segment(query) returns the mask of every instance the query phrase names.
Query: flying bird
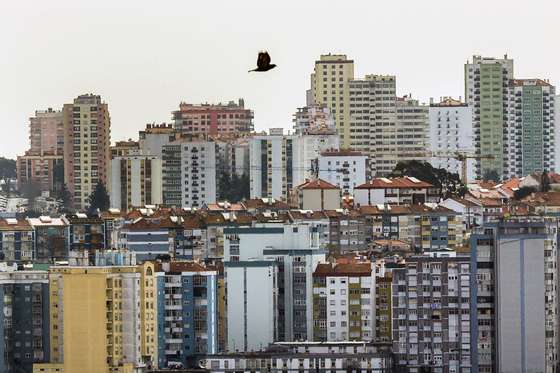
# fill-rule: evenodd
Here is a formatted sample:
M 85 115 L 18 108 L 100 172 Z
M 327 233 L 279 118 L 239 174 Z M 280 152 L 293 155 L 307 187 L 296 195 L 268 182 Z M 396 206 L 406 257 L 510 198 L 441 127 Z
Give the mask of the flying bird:
M 277 66 L 276 65 L 270 63 L 271 59 L 267 51 L 261 51 L 263 52 L 259 52 L 257 62 L 257 68 L 249 71 L 250 72 L 254 71 L 259 72 L 265 72 L 270 70 Z

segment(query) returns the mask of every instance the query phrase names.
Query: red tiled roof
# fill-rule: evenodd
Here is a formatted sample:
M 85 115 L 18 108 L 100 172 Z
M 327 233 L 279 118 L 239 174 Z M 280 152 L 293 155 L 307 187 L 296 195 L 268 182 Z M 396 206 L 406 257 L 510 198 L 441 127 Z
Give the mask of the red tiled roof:
M 331 263 L 324 263 L 322 264 L 318 264 L 313 275 L 318 277 L 335 276 L 370 276 L 372 271 L 371 263 L 339 263 L 333 266 Z
M 487 198 L 479 198 L 479 200 L 481 203 L 483 207 L 502 207 L 503 205 L 502 201 L 497 199 Z
M 207 206 L 207 210 L 212 211 L 243 211 L 247 209 L 240 203 L 239 203 L 217 202 L 219 203 L 209 204 Z
M 316 179 L 314 180 L 308 181 L 302 184 L 297 187 L 299 190 L 308 190 L 325 189 L 323 190 L 332 189 L 339 189 L 338 187 L 325 181 L 321 179 Z
M 8 219 L 0 218 L 0 230 L 3 231 L 29 231 L 33 230 L 33 228 L 26 219 Z M 14 224 L 10 224 L 11 222 L 16 223 Z
M 262 198 L 257 198 L 253 199 L 249 199 L 241 203 L 248 209 L 255 209 L 259 208 L 261 209 L 266 208 L 271 209 L 269 208 L 276 209 L 284 209 L 289 210 L 289 205 L 282 201 L 276 199 L 268 198 L 264 198 L 264 202 Z
M 431 188 L 435 187 L 431 184 L 414 178 L 404 176 L 406 177 L 392 178 L 376 178 L 354 188 L 355 189 L 376 189 L 399 188 Z
M 560 192 L 535 192 L 529 196 L 525 197 L 522 201 L 529 204 L 543 206 L 543 205 L 552 206 L 560 206 Z

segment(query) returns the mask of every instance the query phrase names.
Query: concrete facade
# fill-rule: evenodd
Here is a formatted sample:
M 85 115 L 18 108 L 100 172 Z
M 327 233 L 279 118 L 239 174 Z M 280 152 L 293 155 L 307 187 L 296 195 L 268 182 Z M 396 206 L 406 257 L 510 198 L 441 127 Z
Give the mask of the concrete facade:
M 311 94 L 313 103 L 319 105 L 324 105 L 328 107 L 335 120 L 336 128 L 341 139 L 341 143 L 344 148 L 352 147 L 350 135 L 349 86 L 349 81 L 354 78 L 354 61 L 347 59 L 347 55 L 329 55 L 321 55 L 319 60 L 315 61 L 314 71 L 311 75 Z
M 462 167 L 462 163 L 452 156 L 458 152 L 472 154 L 475 152 L 472 107 L 469 107 L 466 103 L 447 97 L 436 103 L 431 103 L 429 109 L 429 148 L 432 153 L 430 160 L 431 165 L 436 168 L 442 168 L 454 173 L 461 175 Z M 467 159 L 467 181 L 470 182 L 475 179 L 475 159 Z
M 161 159 L 154 156 L 144 155 L 130 155 L 126 156 L 115 157 L 111 161 L 111 184 L 109 190 L 111 208 L 116 208 L 122 211 L 128 211 L 135 207 L 141 207 L 147 205 L 160 205 L 163 203 L 162 188 L 162 163 Z
M 100 96 L 90 94 L 77 97 L 72 104 L 63 105 L 64 141 L 64 180 L 73 198 L 74 208 L 79 209 L 84 209 L 88 207 L 88 198 L 98 183 L 103 183 L 108 189 L 109 179 L 110 149 L 110 118 L 107 104 L 102 101 Z

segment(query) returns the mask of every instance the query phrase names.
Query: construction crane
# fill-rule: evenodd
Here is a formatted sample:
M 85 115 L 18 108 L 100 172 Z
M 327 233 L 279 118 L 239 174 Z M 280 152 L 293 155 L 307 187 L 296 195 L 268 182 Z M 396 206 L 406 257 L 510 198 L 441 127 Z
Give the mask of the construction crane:
M 471 159 L 479 160 L 484 159 L 493 159 L 496 157 L 493 155 L 478 155 L 470 153 L 464 151 L 444 152 L 440 151 L 434 152 L 428 150 L 420 153 L 417 152 L 403 153 L 394 152 L 396 153 L 377 153 L 378 156 L 389 155 L 397 157 L 397 159 L 404 158 L 422 160 L 429 162 L 429 158 L 436 158 L 455 159 L 461 162 L 461 170 L 460 177 L 462 182 L 466 184 L 468 183 L 467 176 L 468 160 Z
M 486 159 L 493 159 L 496 157 L 493 155 L 481 155 L 471 154 L 464 152 L 456 151 L 458 152 L 442 153 L 438 152 L 436 153 L 428 152 L 428 156 L 434 158 L 447 158 L 445 159 L 451 158 L 455 159 L 461 162 L 461 176 L 460 174 L 461 179 L 465 184 L 468 182 L 467 177 L 467 173 L 468 159 L 473 159 L 477 160 Z

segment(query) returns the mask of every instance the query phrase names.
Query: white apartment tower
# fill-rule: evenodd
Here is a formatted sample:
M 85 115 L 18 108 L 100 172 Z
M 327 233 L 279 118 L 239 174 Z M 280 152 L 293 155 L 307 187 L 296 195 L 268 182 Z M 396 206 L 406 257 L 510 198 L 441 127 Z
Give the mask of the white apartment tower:
M 434 168 L 442 168 L 454 173 L 461 175 L 462 167 L 461 161 L 458 160 L 453 156 L 458 153 L 474 154 L 474 137 L 472 119 L 472 108 L 465 103 L 445 96 L 439 103 L 431 103 L 429 109 L 429 138 L 430 162 Z M 467 181 L 473 181 L 475 178 L 475 160 L 470 158 L 467 162 Z
M 318 173 L 319 179 L 326 181 L 340 188 L 344 196 L 353 195 L 354 187 L 366 183 L 366 176 L 368 172 L 368 157 L 357 151 L 340 149 L 342 150 L 328 150 L 321 153 L 318 160 Z
M 205 204 L 216 202 L 216 154 L 215 143 L 211 141 L 192 139 L 182 139 L 163 146 L 163 163 L 162 167 L 163 191 L 163 203 L 168 206 L 194 207 L 198 208 Z
M 316 177 L 318 173 L 317 166 L 320 153 L 329 149 L 339 149 L 340 138 L 334 131 L 326 130 L 308 131 L 304 134 L 292 135 L 284 135 L 282 129 L 271 129 L 269 135 L 258 135 L 250 139 L 249 152 L 250 174 L 250 198 L 273 198 L 287 200 L 290 192 L 294 187 L 304 183 L 306 179 Z

